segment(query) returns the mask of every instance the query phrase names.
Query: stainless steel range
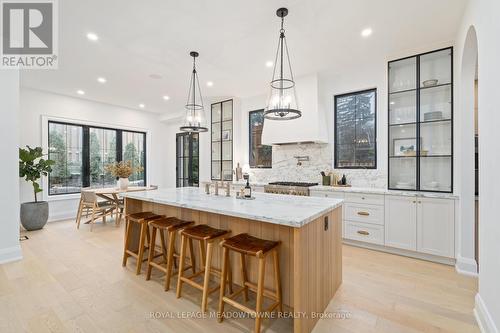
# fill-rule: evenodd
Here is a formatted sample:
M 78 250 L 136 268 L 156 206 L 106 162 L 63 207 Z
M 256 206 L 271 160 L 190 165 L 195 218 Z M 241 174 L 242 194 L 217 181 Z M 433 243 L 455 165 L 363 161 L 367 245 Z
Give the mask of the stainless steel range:
M 290 195 L 309 196 L 310 194 L 310 187 L 318 185 L 318 183 L 296 182 L 272 182 L 264 186 L 265 193 L 284 194 Z

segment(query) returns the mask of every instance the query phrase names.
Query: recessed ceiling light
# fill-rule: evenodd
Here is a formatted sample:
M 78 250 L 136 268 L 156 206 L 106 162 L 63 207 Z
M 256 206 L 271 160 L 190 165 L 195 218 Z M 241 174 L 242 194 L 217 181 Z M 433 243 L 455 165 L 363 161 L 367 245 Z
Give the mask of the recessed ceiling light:
M 391 100 L 390 105 L 395 105 L 395 103 L 396 102 L 392 101 Z
M 142 104 L 139 104 L 140 109 L 141 108 L 145 108 L 145 105 L 141 103 Z
M 163 98 L 164 100 L 168 100 L 171 98 L 167 95 L 164 95 Z
M 82 90 L 77 90 L 76 93 L 80 95 L 85 95 L 85 92 Z
M 362 30 L 361 35 L 363 37 L 367 37 L 371 35 L 373 31 L 372 30 L 371 28 L 366 28 Z
M 209 87 L 212 87 L 214 83 L 211 81 L 209 81 L 205 84 Z
M 274 63 L 272 61 L 268 61 L 265 63 L 266 67 L 272 67 Z
M 93 33 L 89 32 L 91 33 L 87 33 L 87 38 L 92 41 L 96 41 L 100 38 L 96 35 L 98 34 Z
M 102 77 L 98 77 L 97 80 L 99 83 L 106 83 L 107 82 L 106 78 Z

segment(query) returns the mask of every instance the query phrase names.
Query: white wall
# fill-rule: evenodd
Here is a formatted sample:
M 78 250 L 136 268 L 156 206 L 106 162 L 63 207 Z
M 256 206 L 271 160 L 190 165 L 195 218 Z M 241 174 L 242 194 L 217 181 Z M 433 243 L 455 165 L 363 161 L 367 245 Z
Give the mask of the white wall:
M 499 290 L 500 272 L 500 244 L 498 240 L 500 236 L 500 225 L 498 217 L 498 190 L 500 186 L 500 181 L 498 177 L 498 165 L 500 165 L 500 156 L 497 144 L 500 140 L 500 133 L 497 128 L 500 123 L 500 114 L 498 106 L 498 79 L 500 75 L 500 44 L 499 40 L 500 24 L 499 16 L 500 12 L 500 2 L 496 0 L 471 0 L 466 11 L 460 28 L 457 35 L 457 44 L 456 51 L 458 64 L 460 65 L 467 33 L 472 25 L 476 30 L 478 42 L 478 70 L 479 87 L 478 91 L 479 125 L 479 141 L 480 171 L 479 188 L 480 192 L 479 233 L 479 292 L 476 298 L 476 313 L 484 332 L 498 332 L 500 325 L 500 294 Z M 473 121 L 470 115 L 473 111 L 467 101 L 467 95 L 460 100 L 465 104 L 459 110 L 462 123 Z M 468 177 L 465 173 L 471 171 L 464 169 L 462 177 Z M 473 135 L 473 131 L 469 133 L 462 133 L 462 135 Z M 458 79 L 462 77 L 459 72 Z
M 92 123 L 115 127 L 134 128 L 147 132 L 147 173 L 148 183 L 167 187 L 170 176 L 167 171 L 167 162 L 172 155 L 168 154 L 168 138 L 170 134 L 167 126 L 159 121 L 159 115 L 80 99 L 23 88 L 20 97 L 20 145 L 41 146 L 44 141 L 42 137 L 42 116 L 61 118 L 71 121 L 80 121 L 84 123 Z M 49 220 L 54 220 L 70 218 L 76 215 L 77 206 L 78 202 L 75 195 L 66 196 L 48 197 L 50 208 Z M 22 181 L 20 194 L 21 202 L 28 201 L 33 201 L 30 185 Z M 46 191 L 43 199 L 47 199 Z
M 0 97 L 1 105 L 0 110 L 1 114 L 0 131 L 2 134 L 2 139 L 0 142 L 0 154 L 2 157 L 2 163 L 0 163 L 0 173 L 2 176 L 2 191 L 0 191 L 0 209 L 1 213 L 0 224 L 0 264 L 22 258 L 21 249 L 19 243 L 19 175 L 18 162 L 19 132 L 19 72 L 14 70 L 2 70 L 0 73 Z

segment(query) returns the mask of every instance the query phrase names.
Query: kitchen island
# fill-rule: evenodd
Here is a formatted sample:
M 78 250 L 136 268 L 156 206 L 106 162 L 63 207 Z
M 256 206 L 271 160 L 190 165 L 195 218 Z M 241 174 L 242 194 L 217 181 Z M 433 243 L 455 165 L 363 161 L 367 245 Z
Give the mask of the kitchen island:
M 175 188 L 153 191 L 126 193 L 125 198 L 126 214 L 143 211 L 147 211 L 193 221 L 197 224 L 207 224 L 217 228 L 231 230 L 231 236 L 244 232 L 260 238 L 281 241 L 279 252 L 283 302 L 286 311 L 294 314 L 294 332 L 310 332 L 340 285 L 342 280 L 342 250 L 341 246 L 342 210 L 342 200 L 338 199 L 278 195 L 274 194 L 255 193 L 255 200 L 244 200 L 233 197 L 208 195 L 198 188 Z M 257 274 L 257 261 L 253 258 L 248 258 L 247 265 L 248 277 L 251 282 L 255 282 Z M 237 285 L 241 280 L 239 267 L 235 258 L 231 258 L 232 266 L 233 280 Z M 272 269 L 266 270 L 265 284 L 268 289 L 274 288 Z M 214 252 L 213 267 L 221 268 L 221 251 L 217 248 Z M 131 249 L 137 248 L 137 236 L 130 244 Z M 270 268 L 273 262 L 268 262 Z

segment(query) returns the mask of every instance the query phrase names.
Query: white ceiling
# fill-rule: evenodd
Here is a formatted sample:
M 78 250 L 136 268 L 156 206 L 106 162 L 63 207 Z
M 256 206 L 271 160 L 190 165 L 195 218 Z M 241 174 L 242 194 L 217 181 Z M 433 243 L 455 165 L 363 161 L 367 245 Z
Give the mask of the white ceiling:
M 119 0 L 65 0 L 58 2 L 60 16 L 59 69 L 52 71 L 33 70 L 22 72 L 22 86 L 138 109 L 140 103 L 146 104 L 144 111 L 169 114 L 179 114 L 185 103 L 191 67 L 190 50 L 199 50 L 198 68 L 203 96 L 251 96 L 266 92 L 273 69 L 265 66 L 266 61 L 274 59 L 278 38 L 279 20 L 275 15 L 276 8 L 287 6 L 290 12 L 285 22 L 292 65 L 295 77 L 325 69 L 337 69 L 371 57 L 381 57 L 424 46 L 453 40 L 467 0 L 294 0 L 286 1 L 254 0 L 250 1 L 236 0 L 155 0 L 141 1 Z M 368 38 L 361 38 L 360 31 L 367 27 L 373 28 L 373 35 Z M 86 39 L 87 32 L 95 32 L 101 38 L 96 43 Z M 99 76 L 107 78 L 107 83 L 101 84 L 96 81 Z M 151 79 L 149 74 L 160 74 L 162 79 Z M 83 97 L 76 94 L 78 88 L 87 92 Z M 214 81 L 213 87 L 206 87 L 206 81 Z M 169 101 L 162 100 L 163 94 L 172 97 Z

